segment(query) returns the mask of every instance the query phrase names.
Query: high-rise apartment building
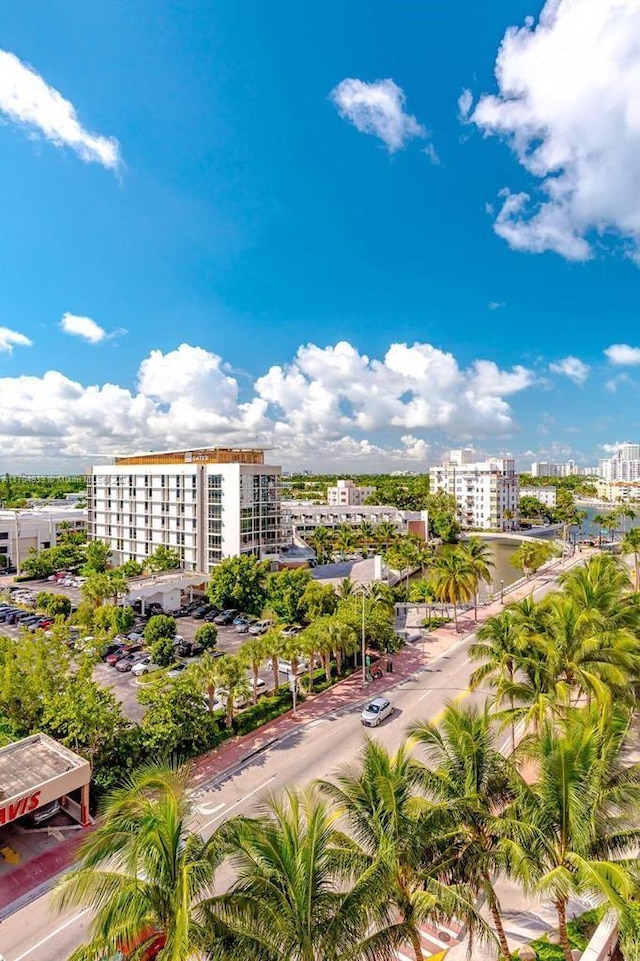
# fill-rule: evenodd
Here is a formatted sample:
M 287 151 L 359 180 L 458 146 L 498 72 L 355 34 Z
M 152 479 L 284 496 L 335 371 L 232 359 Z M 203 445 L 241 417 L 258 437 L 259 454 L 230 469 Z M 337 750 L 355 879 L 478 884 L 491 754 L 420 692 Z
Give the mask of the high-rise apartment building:
M 634 482 L 640 480 L 640 445 L 633 443 L 623 443 L 618 446 L 610 458 L 601 459 L 599 463 L 599 475 L 604 482 Z
M 264 451 L 212 447 L 114 457 L 114 463 L 93 466 L 88 472 L 88 538 L 108 541 L 117 564 L 132 559 L 142 562 L 161 544 L 180 551 L 183 569 L 207 573 L 224 558 L 246 553 L 261 557 L 276 554 L 281 543 L 280 488 L 280 467 L 264 464 Z
M 327 492 L 327 501 L 330 506 L 359 506 L 363 505 L 366 499 L 374 493 L 375 488 L 367 486 L 356 486 L 352 480 L 338 479 L 336 486 L 328 487 Z
M 519 481 L 515 469 L 515 461 L 511 458 L 493 458 L 485 461 L 469 462 L 467 452 L 453 451 L 454 459 L 448 458 L 442 465 L 430 468 L 430 487 L 433 494 L 440 490 L 455 496 L 462 526 L 470 528 L 508 530 L 517 525 L 519 498 Z

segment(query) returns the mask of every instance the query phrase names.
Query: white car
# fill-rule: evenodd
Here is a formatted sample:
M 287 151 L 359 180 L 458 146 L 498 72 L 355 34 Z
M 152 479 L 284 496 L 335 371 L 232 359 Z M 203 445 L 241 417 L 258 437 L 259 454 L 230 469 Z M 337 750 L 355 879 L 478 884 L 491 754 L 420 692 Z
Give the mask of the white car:
M 390 701 L 382 697 L 378 697 L 371 701 L 364 709 L 361 714 L 361 721 L 364 726 L 376 727 L 386 718 L 390 716 L 393 711 L 393 707 Z
M 249 703 L 250 695 L 241 695 L 235 698 L 234 708 L 239 709 L 243 708 Z M 228 697 L 228 693 L 226 689 L 222 688 L 216 690 L 216 699 L 220 701 L 220 704 L 226 708 Z
M 152 658 L 148 655 L 133 665 L 131 672 L 133 676 L 140 676 L 159 670 L 160 666 L 152 662 Z
M 273 626 L 273 621 L 268 619 L 263 619 L 265 620 L 260 620 L 255 623 L 250 625 L 248 629 L 248 633 L 255 636 L 261 635 L 267 632 L 269 628 Z
M 281 632 L 281 636 L 285 638 L 293 637 L 300 633 L 303 629 L 302 626 L 296 624 L 286 626 Z
M 292 665 L 290 660 L 278 660 L 278 672 L 288 675 L 292 673 Z M 297 663 L 297 674 L 300 675 L 306 672 L 309 667 L 309 661 L 300 658 Z
M 182 673 L 188 669 L 189 665 L 183 662 L 179 662 L 174 665 L 169 671 L 168 669 L 166 676 L 172 679 L 176 678 L 182 675 Z

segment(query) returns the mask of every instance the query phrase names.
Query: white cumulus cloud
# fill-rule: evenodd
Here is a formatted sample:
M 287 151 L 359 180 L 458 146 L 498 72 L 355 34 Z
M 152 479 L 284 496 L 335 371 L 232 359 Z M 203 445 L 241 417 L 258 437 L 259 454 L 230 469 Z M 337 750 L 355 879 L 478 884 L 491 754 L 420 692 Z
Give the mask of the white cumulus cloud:
M 473 437 L 503 437 L 513 432 L 516 425 L 507 398 L 532 385 L 534 376 L 523 366 L 504 371 L 491 361 L 480 360 L 462 368 L 453 355 L 426 343 L 391 344 L 382 358 L 369 358 L 346 341 L 324 348 L 309 344 L 300 347 L 290 362 L 267 369 L 244 395 L 219 354 L 186 343 L 168 352 L 154 350 L 140 363 L 135 389 L 109 383 L 85 385 L 54 369 L 41 376 L 0 377 L 0 438 L 10 445 L 20 469 L 60 469 L 73 460 L 78 469 L 123 450 L 181 448 L 210 444 L 259 445 L 275 448 L 274 461 L 291 466 L 313 466 L 326 469 L 348 469 L 349 463 L 364 470 L 411 466 L 424 470 L 430 451 L 444 440 L 467 440 Z
M 590 367 L 578 358 L 572 356 L 568 356 L 558 361 L 550 363 L 549 370 L 553 373 L 565 376 L 578 385 L 583 386 L 589 374 Z
M 14 346 L 32 346 L 32 341 L 24 335 L 7 327 L 0 326 L 0 352 L 12 353 Z
M 593 255 L 594 236 L 618 238 L 634 258 L 640 255 L 640 3 L 636 0 L 547 0 L 537 22 L 529 17 L 522 27 L 510 27 L 504 36 L 496 61 L 497 95 L 483 95 L 471 113 L 472 99 L 466 90 L 459 101 L 460 112 L 487 134 L 506 138 L 518 160 L 535 181 L 530 191 L 503 191 L 503 202 L 495 222 L 495 230 L 514 248 L 533 252 L 554 251 L 571 260 L 585 260 Z
M 73 336 L 77 336 L 92 344 L 98 344 L 105 340 L 115 338 L 127 332 L 122 328 L 117 328 L 109 333 L 93 319 L 88 317 L 65 312 L 59 325 L 62 332 Z
M 604 350 L 604 353 L 612 364 L 619 366 L 635 366 L 640 365 L 640 348 L 631 346 L 627 344 L 613 344 Z
M 342 118 L 350 122 L 361 132 L 375 135 L 385 144 L 390 153 L 402 149 L 411 138 L 426 138 L 427 130 L 417 121 L 416 117 L 405 112 L 404 108 L 406 98 L 403 90 L 390 78 L 369 83 L 353 78 L 346 78 L 333 89 L 330 95 Z M 432 163 L 437 155 L 433 150 Z
M 116 169 L 121 161 L 118 141 L 111 137 L 100 136 L 85 129 L 80 122 L 74 106 L 44 80 L 35 70 L 12 53 L 0 50 L 0 114 L 12 122 L 42 136 L 55 145 L 69 147 L 83 160 L 97 162 L 110 169 Z

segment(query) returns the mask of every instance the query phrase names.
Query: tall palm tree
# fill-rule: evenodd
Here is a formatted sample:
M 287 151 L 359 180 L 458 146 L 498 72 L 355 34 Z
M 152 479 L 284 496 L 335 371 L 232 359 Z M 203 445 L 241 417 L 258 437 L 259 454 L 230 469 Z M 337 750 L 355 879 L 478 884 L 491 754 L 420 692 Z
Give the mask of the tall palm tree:
M 522 664 L 527 652 L 526 643 L 523 630 L 511 611 L 507 609 L 499 614 L 489 617 L 476 633 L 476 640 L 470 646 L 468 651 L 470 660 L 483 662 L 471 673 L 469 686 L 472 691 L 477 689 L 487 681 L 496 691 L 495 703 L 499 706 L 507 690 L 512 710 L 514 706 L 514 686 L 516 673 Z M 515 750 L 515 717 L 511 716 L 511 728 L 512 750 Z
M 398 537 L 398 530 L 395 524 L 390 521 L 382 521 L 375 527 L 375 534 L 378 542 L 386 552 L 389 549 L 390 545 L 396 541 Z
M 486 705 L 482 708 L 448 704 L 437 726 L 427 721 L 410 727 L 409 735 L 426 751 L 426 764 L 421 783 L 428 796 L 447 813 L 445 830 L 453 851 L 449 868 L 451 879 L 468 885 L 476 896 L 483 894 L 490 909 L 503 961 L 511 961 L 499 900 L 494 887 L 494 879 L 508 873 L 507 846 L 511 839 L 520 835 L 523 829 L 515 820 L 504 816 L 505 807 L 513 799 L 512 774 L 509 763 L 496 747 L 491 716 Z
M 625 535 L 622 542 L 622 551 L 626 554 L 633 554 L 634 560 L 635 590 L 637 593 L 640 589 L 640 527 L 633 527 Z
M 438 599 L 453 606 L 455 628 L 457 633 L 458 629 L 457 607 L 460 603 L 468 601 L 473 593 L 473 578 L 467 558 L 459 548 L 450 548 L 437 555 L 433 565 L 433 575 L 434 587 Z
M 270 661 L 271 668 L 274 680 L 274 692 L 277 694 L 279 690 L 279 670 L 278 663 L 283 654 L 284 646 L 284 640 L 282 637 L 281 628 L 277 627 L 272 627 L 262 636 L 265 647 L 266 658 Z
M 592 521 L 598 528 L 598 546 L 600 547 L 602 544 L 602 536 L 603 530 L 609 526 L 610 522 L 610 515 L 598 514 L 594 514 Z
M 308 537 L 308 541 L 316 553 L 317 557 L 319 563 L 324 563 L 330 552 L 330 546 L 332 539 L 332 532 L 327 528 L 323 526 L 318 526 L 313 533 Z
M 349 576 L 341 578 L 336 587 L 336 594 L 340 599 L 344 599 L 353 595 L 355 590 L 354 585 Z
M 431 625 L 432 604 L 436 599 L 433 583 L 425 578 L 422 578 L 415 581 L 410 585 L 408 598 L 411 602 L 419 604 L 424 604 L 427 610 L 428 624 L 428 628 L 430 631 Z
M 249 694 L 249 686 L 245 672 L 245 663 L 239 655 L 225 653 L 214 660 L 214 675 L 217 679 L 216 687 L 224 690 L 226 720 L 227 726 L 231 728 L 235 712 L 236 704 Z
M 216 690 L 220 683 L 220 677 L 216 659 L 209 653 L 205 653 L 200 660 L 192 666 L 192 676 L 207 698 L 209 711 L 214 712 Z
M 256 636 L 248 639 L 243 643 L 238 653 L 242 661 L 252 671 L 252 701 L 254 705 L 257 701 L 257 688 L 260 668 L 267 657 L 267 646 L 264 640 L 264 636 Z
M 589 559 L 586 564 L 576 567 L 560 576 L 559 583 L 564 591 L 575 603 L 580 610 L 599 613 L 607 624 L 624 626 L 630 621 L 635 626 L 637 616 L 634 604 L 629 596 L 629 572 L 619 557 L 607 554 L 600 554 Z
M 357 538 L 356 534 L 351 526 L 345 524 L 339 526 L 336 530 L 336 534 L 334 542 L 335 549 L 341 554 L 342 560 L 345 560 L 347 554 L 353 551 L 357 544 Z
M 399 915 L 408 940 L 411 944 L 416 961 L 423 961 L 419 925 L 432 918 L 452 917 L 457 913 L 476 917 L 462 891 L 441 881 L 432 865 L 425 862 L 425 855 L 430 843 L 431 811 L 424 801 L 422 786 L 424 775 L 423 767 L 413 759 L 405 743 L 392 755 L 377 741 L 367 740 L 360 754 L 358 765 L 341 768 L 334 781 L 320 781 L 320 788 L 334 803 L 345 821 L 348 835 L 354 839 L 359 856 L 372 865 L 381 857 L 387 864 L 391 875 L 387 897 Z
M 353 846 L 336 830 L 334 813 L 314 790 L 291 791 L 263 802 L 256 818 L 234 819 L 221 828 L 230 845 L 235 879 L 229 891 L 209 903 L 211 930 L 224 932 L 227 953 L 209 953 L 215 961 L 233 957 L 235 961 L 362 961 L 373 958 L 390 961 L 402 939 L 402 927 L 394 923 L 385 897 L 389 880 L 387 865 L 380 859 L 372 864 L 358 858 Z
M 373 524 L 370 521 L 364 520 L 360 522 L 357 530 L 357 534 L 363 547 L 364 547 L 367 552 L 375 537 L 375 529 Z
M 210 939 L 205 924 L 204 902 L 212 895 L 215 876 L 225 849 L 216 833 L 206 841 L 192 828 L 193 811 L 188 786 L 189 768 L 168 764 L 151 764 L 135 770 L 122 787 L 112 792 L 105 800 L 97 827 L 82 843 L 78 864 L 60 882 L 54 897 L 56 906 L 61 910 L 78 907 L 90 909 L 89 941 L 71 954 L 72 961 L 95 961 L 115 954 L 126 946 L 135 946 L 143 957 L 145 947 L 163 942 L 163 956 L 174 961 L 188 961 L 205 953 Z
M 477 623 L 478 617 L 478 598 L 479 588 L 482 583 L 491 584 L 491 571 L 495 566 L 490 548 L 478 536 L 470 536 L 462 547 L 468 561 L 473 586 L 474 618 Z
M 636 768 L 625 768 L 621 759 L 627 722 L 625 718 L 583 710 L 570 713 L 565 723 L 547 722 L 540 737 L 531 742 L 531 750 L 538 774 L 531 785 L 521 780 L 514 810 L 519 818 L 535 832 L 525 845 L 511 844 L 510 856 L 525 890 L 537 893 L 552 901 L 556 909 L 560 941 L 566 961 L 573 961 L 567 934 L 567 905 L 571 896 L 590 896 L 619 911 L 624 911 L 635 887 L 632 871 L 636 863 L 627 853 L 637 847 L 640 831 L 637 825 L 637 812 L 640 806 L 640 776 Z

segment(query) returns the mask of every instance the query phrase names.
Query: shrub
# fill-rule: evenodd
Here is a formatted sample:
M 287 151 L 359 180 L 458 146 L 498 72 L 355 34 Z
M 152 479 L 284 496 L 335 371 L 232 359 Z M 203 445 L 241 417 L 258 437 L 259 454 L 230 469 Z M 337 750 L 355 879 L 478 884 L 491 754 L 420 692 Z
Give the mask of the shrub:
M 218 631 L 216 625 L 209 622 L 198 627 L 195 632 L 194 638 L 196 642 L 200 644 L 206 649 L 210 649 L 216 646 Z
M 174 638 L 176 634 L 176 623 L 175 618 L 165 615 L 160 614 L 151 617 L 146 626 L 144 634 L 146 643 L 151 646 L 153 643 L 161 638 Z
M 150 655 L 153 662 L 161 667 L 167 667 L 174 661 L 175 657 L 173 638 L 172 636 L 161 635 L 154 641 L 150 645 Z
M 237 735 L 247 734 L 264 724 L 280 716 L 292 708 L 292 696 L 288 689 L 280 691 L 277 695 L 269 696 L 263 696 L 257 703 L 238 714 L 233 721 L 233 729 Z

